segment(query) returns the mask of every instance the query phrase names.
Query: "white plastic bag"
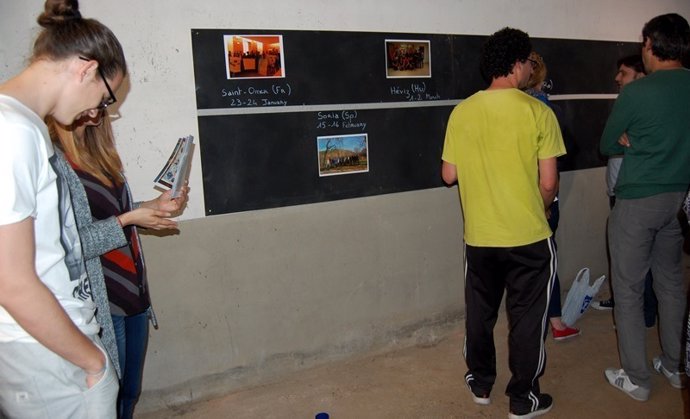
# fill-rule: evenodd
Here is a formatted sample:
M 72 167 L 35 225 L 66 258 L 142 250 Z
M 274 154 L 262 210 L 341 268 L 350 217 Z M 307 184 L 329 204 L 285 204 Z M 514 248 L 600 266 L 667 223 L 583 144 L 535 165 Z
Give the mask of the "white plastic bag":
M 574 326 L 576 322 L 588 308 L 593 297 L 596 295 L 605 279 L 604 274 L 590 285 L 590 275 L 589 268 L 582 268 L 578 273 L 566 297 L 565 303 L 562 308 L 562 314 L 561 318 L 563 322 L 569 326 Z

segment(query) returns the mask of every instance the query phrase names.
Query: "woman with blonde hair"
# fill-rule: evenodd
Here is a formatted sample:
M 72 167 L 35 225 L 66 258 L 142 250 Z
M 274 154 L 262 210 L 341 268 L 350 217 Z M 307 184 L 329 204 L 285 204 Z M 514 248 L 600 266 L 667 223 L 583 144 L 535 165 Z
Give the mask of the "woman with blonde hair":
M 128 70 L 122 48 L 114 34 L 100 22 L 81 17 L 77 0 L 47 0 L 37 21 L 42 28 L 35 42 L 29 65 L 17 75 L 0 85 L 0 134 L 3 149 L 0 153 L 0 304 L 0 416 L 13 418 L 114 418 L 117 389 L 117 377 L 102 348 L 89 281 L 85 270 L 69 194 L 52 166 L 55 158 L 44 118 L 50 117 L 67 126 L 83 115 L 93 115 L 116 101 L 114 94 Z
M 548 311 L 552 334 L 553 338 L 558 341 L 565 340 L 580 335 L 580 330 L 564 323 L 561 319 L 561 304 L 560 283 L 557 272 L 556 274 L 551 295 Z M 533 71 L 525 91 L 532 96 L 542 101 L 554 111 L 554 105 L 549 101 L 547 93 L 543 91 L 543 86 L 546 79 L 547 69 L 543 59 L 539 54 L 533 51 L 528 58 L 532 64 Z M 555 233 L 558 226 L 559 218 L 559 207 L 558 194 L 551 206 L 547 211 L 547 220 L 554 235 L 554 244 L 555 242 Z
M 148 290 L 145 265 L 137 228 L 141 227 L 159 230 L 177 228 L 177 222 L 168 218 L 182 210 L 187 198 L 187 187 L 183 188 L 183 195 L 173 200 L 169 191 L 150 201 L 136 203 L 132 200 L 130 190 L 123 173 L 123 166 L 115 146 L 110 120 L 106 112 L 102 111 L 92 118 L 82 118 L 68 128 L 52 123 L 53 137 L 60 169 L 68 180 L 89 274 L 94 288 L 94 297 L 99 307 L 99 315 L 109 327 L 103 329 L 103 340 L 111 357 L 120 368 L 121 386 L 118 398 L 118 418 L 131 418 L 141 390 L 141 382 L 150 321 L 157 327 Z
M 553 104 L 549 101 L 547 93 L 543 91 L 544 83 L 546 79 L 547 72 L 547 68 L 542 56 L 533 51 L 530 54 L 528 58 L 532 65 L 532 73 L 529 79 L 525 92 L 542 101 L 553 110 Z

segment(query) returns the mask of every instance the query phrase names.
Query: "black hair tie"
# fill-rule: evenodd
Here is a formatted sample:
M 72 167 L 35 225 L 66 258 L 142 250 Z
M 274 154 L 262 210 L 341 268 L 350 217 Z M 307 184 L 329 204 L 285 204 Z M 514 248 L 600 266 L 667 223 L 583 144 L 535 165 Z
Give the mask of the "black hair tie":
M 65 15 L 64 18 L 65 21 L 77 20 L 81 20 L 82 19 L 82 15 L 81 14 L 78 10 L 74 10 L 70 15 Z

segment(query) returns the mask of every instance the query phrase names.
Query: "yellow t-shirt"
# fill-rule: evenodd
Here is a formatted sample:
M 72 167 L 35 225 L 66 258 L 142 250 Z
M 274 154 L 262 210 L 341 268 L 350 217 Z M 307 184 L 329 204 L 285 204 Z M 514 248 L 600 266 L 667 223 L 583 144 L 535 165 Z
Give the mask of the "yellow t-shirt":
M 464 239 L 468 245 L 480 247 L 510 247 L 531 244 L 550 237 L 552 233 L 546 220 L 544 205 L 539 190 L 538 160 L 557 157 L 566 153 L 557 119 L 552 110 L 540 101 L 516 89 L 499 89 L 478 92 L 456 106 L 451 115 L 448 122 L 442 159 L 456 166 L 460 196 L 464 217 Z

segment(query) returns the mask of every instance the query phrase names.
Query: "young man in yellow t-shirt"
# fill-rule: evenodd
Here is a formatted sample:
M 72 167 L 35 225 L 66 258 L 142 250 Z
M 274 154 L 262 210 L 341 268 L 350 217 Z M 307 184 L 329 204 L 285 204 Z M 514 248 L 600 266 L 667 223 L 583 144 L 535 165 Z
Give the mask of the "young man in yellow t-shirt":
M 442 159 L 442 177 L 447 184 L 458 182 L 464 220 L 466 251 L 466 325 L 465 354 L 468 370 L 465 378 L 476 404 L 487 404 L 496 376 L 495 353 L 493 331 L 504 290 L 507 289 L 506 305 L 510 324 L 509 345 L 509 364 L 513 374 L 505 392 L 510 398 L 510 419 L 531 418 L 548 412 L 553 404 L 552 397 L 540 391 L 539 378 L 544 372 L 545 359 L 544 342 L 546 333 L 548 300 L 556 271 L 556 255 L 545 212 L 553 201 L 558 189 L 556 158 L 566 153 L 557 119 L 549 107 L 520 90 L 525 86 L 532 72 L 532 64 L 528 57 L 532 49 L 529 36 L 520 30 L 505 28 L 489 36 L 482 50 L 482 70 L 491 83 L 488 89 L 478 92 L 459 104 L 449 118 Z

